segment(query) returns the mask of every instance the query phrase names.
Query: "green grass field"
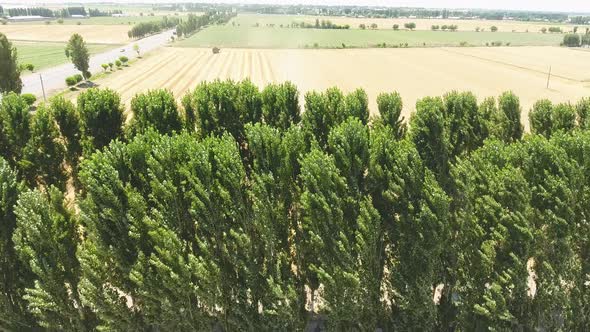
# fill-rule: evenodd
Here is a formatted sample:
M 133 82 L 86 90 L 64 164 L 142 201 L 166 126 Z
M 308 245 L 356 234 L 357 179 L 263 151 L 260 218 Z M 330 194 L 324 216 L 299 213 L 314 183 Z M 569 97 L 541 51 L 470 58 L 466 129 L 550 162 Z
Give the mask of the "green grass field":
M 69 61 L 65 55 L 65 51 L 66 43 L 38 42 L 14 42 L 18 52 L 19 63 L 23 64 L 28 63 L 35 65 L 35 70 L 59 65 Z M 102 52 L 118 47 L 118 45 L 108 44 L 88 44 L 88 47 L 91 54 L 94 54 Z
M 504 45 L 508 43 L 514 46 L 558 46 L 563 39 L 563 35 L 555 34 L 496 32 L 477 32 L 463 31 L 453 32 L 431 31 L 357 30 L 339 30 L 255 27 L 242 24 L 238 26 L 228 24 L 223 26 L 211 26 L 187 39 L 179 41 L 175 46 L 184 47 L 209 47 L 213 46 L 226 47 L 271 48 L 299 48 L 310 47 L 331 48 L 342 47 L 342 43 L 349 47 L 374 47 L 379 44 L 385 43 L 390 46 L 408 43 L 408 47 L 458 46 L 462 43 L 473 46 L 484 46 L 488 43 L 499 41 Z

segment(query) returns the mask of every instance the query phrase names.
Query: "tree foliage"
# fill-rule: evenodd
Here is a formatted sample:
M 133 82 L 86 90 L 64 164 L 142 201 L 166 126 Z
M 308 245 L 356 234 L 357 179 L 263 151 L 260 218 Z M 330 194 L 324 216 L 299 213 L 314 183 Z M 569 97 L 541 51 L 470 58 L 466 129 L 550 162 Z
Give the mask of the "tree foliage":
M 20 75 L 21 70 L 18 64 L 18 55 L 16 47 L 12 46 L 12 44 L 3 33 L 0 33 L 0 93 L 13 92 L 20 93 L 22 89 L 22 82 Z
M 67 46 L 65 50 L 66 57 L 70 59 L 76 68 L 81 72 L 83 77 L 87 80 L 90 76 L 89 69 L 89 52 L 85 42 L 80 34 L 74 33 L 70 38 L 68 42 Z
M 143 94 L 139 94 L 134 97 L 131 102 L 131 109 L 133 116 L 127 128 L 130 136 L 134 136 L 138 133 L 142 133 L 152 128 L 161 133 L 166 134 L 171 134 L 175 132 L 180 131 L 183 125 L 176 102 L 172 93 L 166 90 L 153 90 Z
M 49 188 L 47 195 L 36 190 L 24 192 L 19 198 L 15 211 L 17 218 L 17 225 L 13 237 L 15 245 L 15 249 L 23 263 L 27 265 L 34 275 L 34 285 L 26 288 L 26 294 L 24 298 L 28 303 L 28 308 L 37 319 L 38 324 L 47 329 L 74 330 L 83 330 L 89 327 L 84 324 L 93 321 L 87 316 L 92 314 L 82 306 L 77 288 L 79 275 L 79 267 L 76 255 L 78 236 L 73 212 L 64 206 L 63 194 L 57 188 Z
M 120 97 L 117 93 L 109 89 L 103 89 L 91 88 L 84 92 L 80 93 L 77 99 L 77 104 L 78 112 L 82 121 L 82 131 L 85 138 L 94 148 L 99 149 L 109 144 L 110 141 L 122 137 L 124 120 L 123 107 L 121 104 Z
M 346 95 L 336 88 L 305 94 L 305 112 L 300 114 L 297 88 L 291 83 L 275 84 L 260 90 L 251 81 L 202 82 L 177 105 L 170 91 L 151 90 L 132 99 L 132 117 L 126 123 L 119 95 L 108 89 L 90 89 L 80 94 L 77 105 L 58 97 L 32 110 L 25 97 L 12 93 L 3 96 L 0 113 L 0 227 L 0 330 L 106 330 L 110 331 L 209 330 L 301 330 L 316 325 L 322 330 L 347 331 L 561 330 L 583 331 L 590 322 L 589 256 L 590 135 L 587 131 L 589 103 L 586 98 L 573 105 L 538 101 L 529 114 L 532 134 L 523 135 L 519 99 L 510 92 L 478 101 L 472 93 L 454 91 L 439 97 L 420 98 L 406 128 L 401 115 L 403 104 L 397 92 L 377 96 L 378 118 L 368 118 L 368 96 L 360 89 Z

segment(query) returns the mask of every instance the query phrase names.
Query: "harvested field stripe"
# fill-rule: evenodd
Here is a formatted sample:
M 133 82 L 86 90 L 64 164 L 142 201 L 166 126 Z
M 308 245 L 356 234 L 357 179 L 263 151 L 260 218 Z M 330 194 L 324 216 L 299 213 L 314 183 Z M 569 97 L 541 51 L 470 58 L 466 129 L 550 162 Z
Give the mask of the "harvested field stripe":
M 183 56 L 182 61 L 181 63 L 179 60 L 180 67 L 179 65 L 179 70 L 176 71 L 173 75 L 169 75 L 168 79 L 161 84 L 160 86 L 164 88 L 168 89 L 171 91 L 173 91 L 172 87 L 169 84 L 172 80 L 178 80 L 181 76 L 182 78 L 182 73 L 187 70 L 190 70 L 195 61 L 198 61 L 198 58 L 184 57 Z
M 182 82 L 184 83 L 178 85 L 179 87 L 178 92 L 181 93 L 189 91 L 195 86 L 199 83 L 195 78 L 188 75 L 183 75 L 184 80 Z M 208 54 L 204 52 L 200 53 L 194 66 L 196 74 L 197 75 L 203 71 L 204 71 L 204 66 L 209 60 Z
M 277 78 L 275 75 L 270 62 L 269 58 L 265 52 L 263 55 L 263 56 L 265 67 L 269 76 L 269 78 L 266 83 L 271 82 L 275 82 Z
M 210 66 L 211 70 L 207 73 L 206 78 L 207 81 L 212 81 L 220 78 L 221 67 L 223 66 L 224 62 L 219 56 L 213 56 L 214 59 Z
M 240 78 L 244 78 L 250 76 L 248 75 L 247 62 L 247 54 L 243 52 L 242 51 L 241 58 L 240 77 Z
M 264 76 L 264 68 L 262 68 L 262 57 L 260 53 L 261 52 L 256 52 L 256 58 L 258 62 L 258 71 L 260 74 L 260 83 L 261 81 L 262 85 L 266 85 L 267 83 L 267 82 Z
M 177 79 L 174 85 L 169 88 L 173 91 L 175 96 L 180 97 L 185 94 L 188 89 L 186 88 L 182 89 L 178 89 L 179 86 L 183 87 L 191 83 L 190 78 L 185 84 L 184 76 L 181 72 L 181 75 L 173 76 Z M 188 71 L 192 71 L 194 67 L 198 67 L 198 64 L 203 60 L 204 53 L 201 53 L 193 57 L 189 57 L 190 61 L 185 68 Z
M 244 52 L 245 56 L 245 62 L 246 74 L 243 76 L 250 78 L 252 81 L 253 77 L 252 72 L 253 72 L 252 65 L 252 51 L 248 50 L 247 50 Z
M 220 73 L 219 77 L 224 79 L 228 79 L 231 78 L 230 75 L 231 69 L 233 66 L 233 60 L 234 62 L 236 56 L 236 52 L 231 51 L 233 52 L 229 52 L 228 56 Z
M 168 75 L 158 75 L 159 71 L 157 71 L 151 75 L 150 76 L 150 89 L 161 88 L 163 87 L 162 82 L 167 79 L 168 79 Z M 135 91 L 134 95 L 138 93 L 142 93 L 146 91 L 141 90 L 140 86 L 136 85 L 131 86 L 133 87 L 128 88 L 130 92 L 131 91 Z M 130 96 L 127 98 L 122 98 L 122 100 L 126 105 L 130 102 L 133 97 L 134 96 Z
M 177 54 L 171 53 L 168 59 L 164 61 L 159 62 L 159 64 L 150 68 L 139 75 L 134 77 L 130 80 L 123 82 L 119 85 L 118 89 L 124 91 L 136 85 L 147 77 L 151 76 L 154 72 L 158 72 L 162 68 L 173 62 L 177 58 Z
M 202 59 L 206 61 L 205 62 L 196 72 L 194 76 L 186 83 L 180 91 L 185 91 L 190 88 L 193 83 L 195 85 L 200 82 L 200 78 L 205 74 L 207 74 L 208 69 L 209 71 L 209 66 L 211 62 L 215 57 L 211 55 L 207 56 L 205 53 L 205 57 Z
M 150 85 L 154 88 L 162 88 L 164 82 L 170 79 L 170 76 L 174 77 L 178 72 L 178 71 L 174 72 L 170 70 L 169 72 L 173 74 L 171 75 L 161 75 L 160 76 L 159 71 L 151 75 L 151 80 Z M 146 92 L 141 90 L 139 86 L 134 86 L 129 90 L 132 91 L 136 91 L 136 93 L 139 93 Z M 123 98 L 125 104 L 127 105 L 133 97 L 131 96 L 127 98 Z M 174 60 L 178 60 L 174 63 L 178 64 L 181 61 L 177 59 L 180 57 L 175 57 Z

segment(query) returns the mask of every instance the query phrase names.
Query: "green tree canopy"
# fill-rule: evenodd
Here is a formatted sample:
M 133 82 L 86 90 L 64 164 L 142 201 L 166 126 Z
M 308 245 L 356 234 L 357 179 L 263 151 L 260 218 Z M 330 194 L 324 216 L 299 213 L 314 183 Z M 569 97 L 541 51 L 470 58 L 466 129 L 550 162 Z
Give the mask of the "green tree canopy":
M 124 113 L 119 94 L 114 91 L 107 88 L 105 89 L 91 88 L 84 92 L 80 93 L 77 99 L 77 106 L 82 125 L 82 131 L 85 138 L 95 149 L 100 149 L 107 145 L 113 140 L 123 136 Z
M 296 86 L 290 82 L 286 82 L 279 84 L 270 84 L 265 87 L 261 93 L 262 103 L 262 112 L 265 123 L 269 125 L 280 129 L 284 131 L 292 125 L 299 123 L 300 119 L 299 97 L 299 93 Z
M 0 34 L 0 93 L 13 92 L 20 93 L 22 89 L 22 82 L 20 76 L 21 69 L 18 63 L 18 57 L 17 50 L 2 32 Z
M 87 79 L 90 77 L 89 66 L 89 52 L 85 42 L 80 34 L 74 33 L 70 38 L 66 47 L 65 51 L 65 55 L 71 60 L 77 70 L 81 71 L 84 78 Z
M 170 91 L 164 90 L 151 90 L 144 94 L 139 94 L 134 97 L 131 102 L 131 110 L 133 115 L 127 127 L 128 135 L 132 137 L 138 133 L 142 133 L 151 128 L 163 134 L 171 134 L 180 131 L 182 127 L 182 120 L 174 97 Z

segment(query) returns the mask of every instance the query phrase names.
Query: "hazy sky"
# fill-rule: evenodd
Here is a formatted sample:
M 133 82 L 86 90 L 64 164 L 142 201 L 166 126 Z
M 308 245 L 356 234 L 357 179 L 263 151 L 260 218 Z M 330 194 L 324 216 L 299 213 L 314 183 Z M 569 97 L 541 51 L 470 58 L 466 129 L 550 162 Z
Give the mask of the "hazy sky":
M 151 1 L 153 2 L 202 2 L 225 3 L 270 3 L 293 4 L 311 4 L 334 5 L 364 5 L 400 7 L 398 6 L 415 7 L 444 8 L 476 8 L 499 9 L 536 10 L 543 11 L 554 11 L 581 12 L 590 13 L 590 0 L 470 0 L 419 0 L 415 1 L 401 0 L 324 0 L 320 1 L 314 0 L 198 0 L 190 1 L 176 0 L 162 1 Z M 41 3 L 62 4 L 70 1 L 58 0 L 43 0 L 39 1 L 15 0 L 0 0 L 0 3 L 22 4 L 25 3 Z M 125 1 L 117 0 L 109 0 L 109 2 L 128 3 L 149 3 L 150 1 L 142 0 L 129 0 Z M 101 1 L 93 0 L 78 0 L 71 3 L 95 3 Z

